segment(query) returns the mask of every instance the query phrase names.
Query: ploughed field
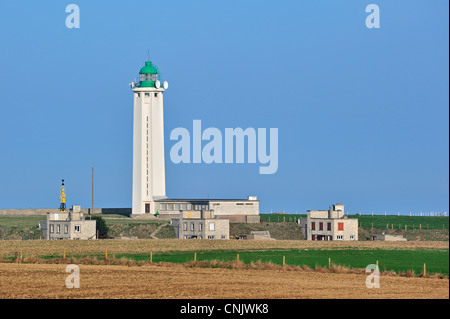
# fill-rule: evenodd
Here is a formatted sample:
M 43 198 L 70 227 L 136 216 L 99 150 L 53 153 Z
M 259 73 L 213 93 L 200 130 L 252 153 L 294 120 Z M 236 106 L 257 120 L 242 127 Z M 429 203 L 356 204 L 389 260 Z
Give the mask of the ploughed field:
M 366 273 L 333 273 L 299 269 L 295 270 L 278 268 L 258 269 L 239 269 L 190 267 L 179 264 L 145 264 L 141 266 L 105 265 L 79 265 L 79 288 L 66 288 L 67 273 L 65 264 L 46 264 L 0 263 L 0 298 L 119 298 L 184 299 L 206 298 L 219 299 L 238 299 L 317 298 L 438 298 L 449 299 L 449 278 L 431 277 L 427 278 L 380 275 L 380 288 L 366 288 Z
M 449 298 L 449 251 L 448 242 L 317 242 L 281 240 L 277 241 L 215 240 L 152 240 L 139 239 L 135 240 L 105 240 L 83 241 L 8 240 L 0 241 L 0 298 L 212 298 L 216 299 L 231 298 L 444 298 Z M 380 288 L 367 289 L 365 267 L 378 262 L 381 273 Z M 65 270 L 68 264 L 77 264 L 80 270 L 80 288 L 67 289 L 65 281 L 68 274 Z M 422 272 L 426 263 L 426 274 Z

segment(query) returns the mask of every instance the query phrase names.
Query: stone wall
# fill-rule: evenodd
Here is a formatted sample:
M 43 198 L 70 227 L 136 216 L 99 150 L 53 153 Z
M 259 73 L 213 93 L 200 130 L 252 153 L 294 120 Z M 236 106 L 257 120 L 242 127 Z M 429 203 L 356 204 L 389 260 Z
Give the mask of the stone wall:
M 0 216 L 46 216 L 47 212 L 58 213 L 60 209 L 50 209 L 0 209 Z M 94 214 L 117 214 L 129 216 L 131 215 L 131 208 L 94 208 Z M 90 208 L 81 208 L 81 211 L 85 216 L 91 213 L 92 209 Z

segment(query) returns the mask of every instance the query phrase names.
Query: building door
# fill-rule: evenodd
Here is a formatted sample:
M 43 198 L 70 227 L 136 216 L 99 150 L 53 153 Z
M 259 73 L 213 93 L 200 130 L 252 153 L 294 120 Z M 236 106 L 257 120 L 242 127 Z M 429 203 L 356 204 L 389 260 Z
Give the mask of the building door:
M 145 213 L 150 213 L 150 205 L 151 204 L 147 203 L 145 205 Z
M 312 241 L 315 241 L 317 239 L 315 237 L 317 236 L 313 235 L 312 236 Z

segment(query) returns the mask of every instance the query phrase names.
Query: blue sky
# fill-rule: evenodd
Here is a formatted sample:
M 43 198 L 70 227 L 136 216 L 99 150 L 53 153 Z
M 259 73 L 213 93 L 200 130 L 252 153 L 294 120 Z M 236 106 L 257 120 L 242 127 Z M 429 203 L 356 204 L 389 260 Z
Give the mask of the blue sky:
M 404 213 L 426 211 L 448 211 L 449 173 L 449 38 L 448 1 L 248 1 L 53 1 L 1 1 L 0 6 L 0 208 L 58 208 L 60 179 L 66 179 L 67 205 L 91 206 L 91 167 L 95 167 L 95 207 L 131 207 L 133 100 L 128 83 L 136 78 L 148 53 L 170 85 L 164 96 L 167 195 L 171 198 L 244 198 L 248 195 L 258 195 L 262 212 L 279 211 L 304 213 L 308 209 L 327 209 L 330 204 L 341 202 L 350 211 Z M 278 128 L 278 171 L 272 175 L 259 175 L 258 164 L 173 164 L 168 153 L 175 142 L 169 140 L 170 132 L 179 126 L 192 131 L 193 119 L 200 119 L 204 128 Z M 380 29 L 367 29 L 365 7 L 372 2 L 380 7 Z M 72 2 L 80 7 L 80 29 L 67 29 L 65 8 Z

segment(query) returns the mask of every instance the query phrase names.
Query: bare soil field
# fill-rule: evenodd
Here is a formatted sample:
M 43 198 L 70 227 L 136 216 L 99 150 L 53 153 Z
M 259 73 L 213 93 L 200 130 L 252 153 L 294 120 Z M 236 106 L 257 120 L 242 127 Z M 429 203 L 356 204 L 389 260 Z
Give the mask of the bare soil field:
M 110 255 L 124 253 L 145 253 L 163 251 L 190 251 L 213 250 L 242 250 L 299 249 L 408 249 L 449 249 L 449 242 L 418 241 L 398 242 L 380 242 L 364 241 L 342 242 L 336 241 L 322 242 L 287 240 L 273 240 L 261 241 L 239 240 L 201 240 L 155 239 L 115 240 L 110 240 L 73 241 L 19 240 L 4 240 L 0 241 L 0 258 L 17 255 L 21 250 L 24 257 L 35 257 L 49 255 L 62 256 L 65 250 L 68 257 L 76 255 L 104 254 L 106 249 Z
M 183 265 L 146 265 L 142 266 L 80 265 L 80 288 L 67 289 L 65 282 L 68 275 L 65 264 L 34 264 L 0 263 L 0 299 L 14 299 L 18 298 L 31 299 L 37 298 L 86 299 L 92 298 L 117 299 L 149 298 L 158 299 L 277 299 L 334 298 L 359 299 L 386 298 L 391 299 L 434 298 L 449 298 L 449 279 L 390 276 L 380 276 L 380 288 L 369 289 L 365 286 L 366 274 L 347 274 L 306 271 L 240 269 L 206 268 L 187 267 Z

